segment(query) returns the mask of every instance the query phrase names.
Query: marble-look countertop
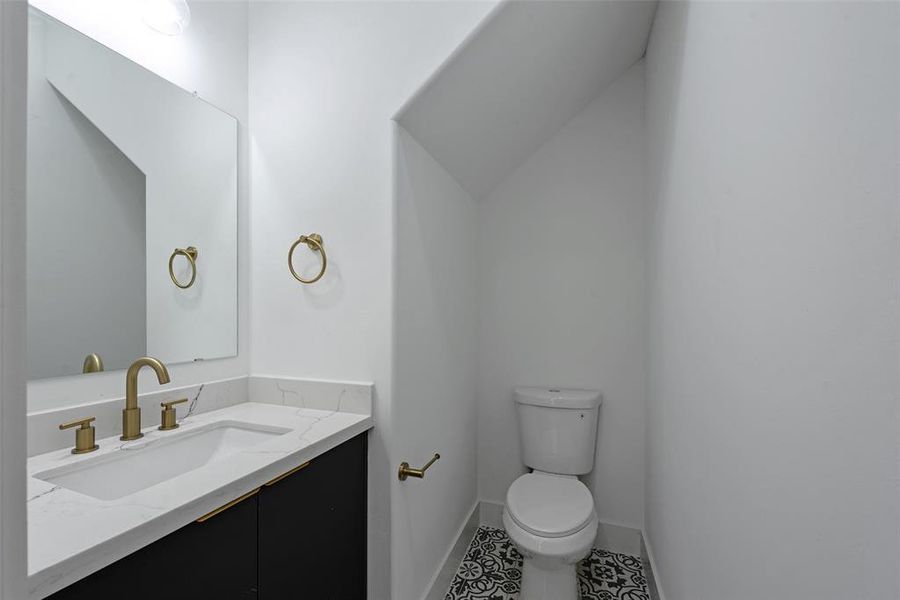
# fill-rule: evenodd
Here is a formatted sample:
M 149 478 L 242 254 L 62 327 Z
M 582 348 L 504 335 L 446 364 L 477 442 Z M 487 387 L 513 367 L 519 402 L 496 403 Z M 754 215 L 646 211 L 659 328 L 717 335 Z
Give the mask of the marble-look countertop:
M 249 402 L 209 412 L 193 415 L 181 421 L 180 429 L 163 432 L 151 427 L 144 429 L 145 437 L 126 443 L 115 437 L 98 440 L 100 450 L 84 455 L 73 455 L 65 448 L 28 459 L 28 549 L 29 599 L 42 598 L 190 523 L 199 517 L 260 486 L 277 476 L 329 450 L 372 427 L 371 415 Z M 137 492 L 114 500 L 100 500 L 35 478 L 33 474 L 105 455 L 131 451 L 219 421 L 239 421 L 269 427 L 288 428 L 289 432 Z

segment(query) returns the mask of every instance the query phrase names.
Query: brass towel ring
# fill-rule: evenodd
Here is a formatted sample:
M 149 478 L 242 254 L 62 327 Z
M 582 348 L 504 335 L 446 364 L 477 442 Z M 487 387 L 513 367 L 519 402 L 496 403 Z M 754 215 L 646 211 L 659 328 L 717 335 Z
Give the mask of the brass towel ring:
M 327 256 L 323 246 L 323 239 L 318 233 L 313 233 L 308 236 L 303 234 L 291 245 L 288 255 L 288 265 L 291 273 L 295 279 L 304 284 L 309 284 L 317 282 L 325 274 L 327 263 Z M 293 263 L 293 254 L 297 246 L 302 243 L 306 244 L 310 250 L 320 252 L 322 260 L 321 268 L 316 276 L 308 280 L 301 278 L 294 268 Z
M 190 288 L 195 282 L 197 274 L 196 260 L 198 256 L 198 251 L 193 245 L 186 248 L 176 248 L 171 255 L 168 264 L 168 268 L 171 280 L 178 288 L 185 289 Z M 179 255 L 185 256 L 189 262 L 191 267 L 191 276 L 189 281 L 185 284 L 180 283 L 174 274 L 173 265 L 175 257 Z

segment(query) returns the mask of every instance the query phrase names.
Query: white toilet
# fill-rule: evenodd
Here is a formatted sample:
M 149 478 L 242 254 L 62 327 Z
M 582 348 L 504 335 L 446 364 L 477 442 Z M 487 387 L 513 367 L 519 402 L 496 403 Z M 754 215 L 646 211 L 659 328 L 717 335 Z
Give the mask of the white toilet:
M 577 563 L 588 555 L 595 539 L 598 523 L 591 492 L 576 476 L 589 473 L 593 467 L 599 407 L 601 400 L 599 391 L 549 388 L 516 388 L 515 397 L 524 463 L 534 471 L 517 478 L 508 489 L 503 515 L 504 528 L 524 559 L 520 600 L 577 600 L 579 596 L 576 569 Z

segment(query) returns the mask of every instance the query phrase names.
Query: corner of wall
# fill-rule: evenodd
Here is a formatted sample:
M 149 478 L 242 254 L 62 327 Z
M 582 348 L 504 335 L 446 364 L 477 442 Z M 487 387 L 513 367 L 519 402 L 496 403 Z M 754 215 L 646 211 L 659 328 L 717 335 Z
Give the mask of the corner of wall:
M 656 563 L 653 557 L 652 550 L 646 531 L 647 530 L 641 530 L 640 555 L 647 583 L 648 589 L 651 600 L 666 600 L 665 596 L 662 591 L 662 588 L 658 580 Z

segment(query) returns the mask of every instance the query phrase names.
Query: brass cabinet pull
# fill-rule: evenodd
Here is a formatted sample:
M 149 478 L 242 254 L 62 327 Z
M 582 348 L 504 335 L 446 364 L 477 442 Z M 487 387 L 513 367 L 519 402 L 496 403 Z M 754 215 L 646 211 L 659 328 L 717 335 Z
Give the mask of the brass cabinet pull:
M 400 481 L 405 481 L 408 477 L 421 478 L 425 478 L 425 473 L 430 466 L 440 458 L 440 454 L 435 453 L 433 457 L 420 469 L 411 468 L 407 462 L 402 462 L 399 468 L 398 477 Z
M 168 264 L 168 268 L 171 280 L 178 287 L 182 289 L 190 288 L 195 282 L 197 274 L 197 270 L 196 261 L 199 253 L 196 247 L 190 246 L 186 248 L 176 248 L 171 255 Z M 189 281 L 185 285 L 179 282 L 174 273 L 173 265 L 175 257 L 179 255 L 185 256 L 189 262 L 191 269 L 191 276 Z
M 288 255 L 288 264 L 290 272 L 296 280 L 304 284 L 309 284 L 314 283 L 323 277 L 327 266 L 327 256 L 324 249 L 322 236 L 317 233 L 313 233 L 309 235 L 302 235 L 291 245 Z M 299 244 L 306 244 L 310 250 L 315 251 L 320 253 L 322 261 L 321 268 L 317 275 L 311 279 L 303 279 L 295 270 L 293 264 L 293 254 Z
M 74 427 L 80 426 L 76 431 L 76 446 L 70 451 L 74 454 L 81 454 L 91 452 L 96 450 L 100 447 L 95 443 L 95 428 L 90 424 L 95 421 L 95 416 L 82 419 L 76 420 L 59 425 L 59 430 L 63 430 Z
M 264 484 L 264 486 L 271 486 L 301 470 L 305 468 L 311 464 L 311 461 L 308 461 L 291 470 L 278 476 Z
M 260 488 L 257 488 L 239 497 L 216 509 L 204 515 L 196 520 L 197 523 L 202 523 L 223 512 L 260 492 Z
M 160 406 L 164 409 L 161 412 L 161 423 L 158 429 L 164 431 L 175 429 L 179 427 L 178 423 L 176 421 L 176 412 L 174 408 L 175 405 L 187 402 L 189 398 L 183 398 L 166 402 L 162 402 Z
M 204 515 L 196 520 L 197 523 L 202 523 L 260 492 L 262 486 L 243 495 Z M 271 486 L 278 482 L 303 469 L 310 465 L 312 461 L 308 461 L 280 475 L 264 484 L 264 486 Z M 181 401 L 174 401 L 171 403 L 177 403 Z

